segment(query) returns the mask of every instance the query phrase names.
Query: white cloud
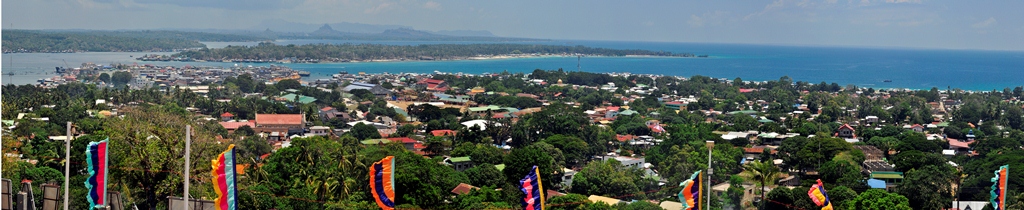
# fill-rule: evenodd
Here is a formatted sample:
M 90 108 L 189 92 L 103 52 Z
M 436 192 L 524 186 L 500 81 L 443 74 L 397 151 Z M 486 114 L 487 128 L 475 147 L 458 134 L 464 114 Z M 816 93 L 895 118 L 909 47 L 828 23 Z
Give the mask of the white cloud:
M 784 5 L 784 0 L 776 0 L 770 4 L 766 5 L 763 10 L 755 13 L 750 14 L 744 17 L 744 20 L 748 20 L 756 16 L 759 16 L 767 13 L 768 12 L 782 8 Z
M 392 9 L 395 5 L 394 3 L 389 2 L 385 2 L 375 6 L 364 10 L 364 13 L 369 14 L 378 14 L 378 13 Z
M 995 20 L 994 17 L 991 17 L 983 21 L 973 24 L 972 27 L 977 28 L 984 28 L 997 24 L 996 18 Z
M 440 10 L 441 8 L 441 4 L 437 2 L 431 1 L 429 1 L 425 3 L 424 8 L 435 10 Z
M 918 4 L 922 2 L 921 0 L 885 0 L 886 3 L 918 3 Z
M 691 15 L 690 20 L 689 20 L 686 22 L 692 26 L 699 27 L 700 27 L 704 25 L 704 21 L 703 18 L 700 17 L 695 15 Z
M 687 23 L 694 27 L 701 27 L 705 25 L 718 25 L 722 23 L 724 19 L 728 19 L 730 13 L 725 11 L 717 10 L 713 12 L 706 12 L 699 16 L 695 15 L 691 15 L 691 16 Z

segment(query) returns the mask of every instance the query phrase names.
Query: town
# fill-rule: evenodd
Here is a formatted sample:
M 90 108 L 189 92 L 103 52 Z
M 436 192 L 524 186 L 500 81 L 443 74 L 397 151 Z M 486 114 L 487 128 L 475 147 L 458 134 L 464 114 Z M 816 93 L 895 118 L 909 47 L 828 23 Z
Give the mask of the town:
M 337 72 L 329 79 L 309 80 L 307 72 L 280 66 L 258 67 L 239 65 L 232 67 L 161 66 L 87 63 L 35 85 L 3 86 L 4 179 L 51 183 L 63 182 L 64 161 L 72 162 L 72 184 L 83 183 L 84 155 L 62 158 L 62 141 L 72 141 L 73 151 L 85 151 L 85 142 L 110 139 L 112 187 L 125 202 L 140 208 L 168 207 L 181 200 L 183 172 L 193 176 L 191 196 L 205 200 L 216 198 L 209 186 L 210 167 L 204 163 L 228 144 L 237 145 L 241 209 L 376 209 L 368 193 L 366 167 L 385 156 L 397 156 L 396 177 L 399 209 L 508 209 L 518 207 L 523 195 L 516 182 L 536 164 L 550 209 L 681 209 L 678 184 L 703 170 L 710 209 L 811 209 L 817 207 L 805 193 L 814 184 L 824 183 L 833 205 L 843 209 L 921 209 L 946 209 L 952 206 L 980 209 L 988 203 L 992 171 L 1003 164 L 1018 172 L 1024 167 L 1024 90 L 1020 88 L 981 92 L 933 88 L 929 90 L 879 89 L 795 81 L 785 76 L 776 81 L 749 81 L 701 76 L 684 77 L 622 73 L 609 74 L 539 69 L 529 73 L 451 74 Z M 190 172 L 183 169 L 186 125 L 193 128 Z M 84 190 L 70 189 L 76 209 L 85 209 Z M 1023 173 L 1012 173 L 1009 189 L 1021 189 Z M 1024 193 L 1013 191 L 1014 205 L 1021 207 Z M 64 133 L 67 121 L 72 123 L 72 140 Z

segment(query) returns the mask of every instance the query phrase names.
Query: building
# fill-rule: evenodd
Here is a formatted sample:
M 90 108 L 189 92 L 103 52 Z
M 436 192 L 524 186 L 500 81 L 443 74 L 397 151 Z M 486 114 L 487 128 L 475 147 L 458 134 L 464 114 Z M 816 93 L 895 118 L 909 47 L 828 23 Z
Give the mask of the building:
M 416 83 L 419 85 L 425 87 L 427 91 L 432 91 L 443 92 L 449 90 L 449 86 L 448 85 L 445 81 L 441 80 L 433 79 L 426 79 Z
M 239 128 L 243 126 L 248 126 L 253 129 L 254 129 L 255 132 L 255 122 L 249 121 L 245 122 L 217 122 L 222 126 L 230 133 L 232 133 Z
M 471 190 L 478 190 L 481 188 L 473 186 L 469 184 L 463 183 L 458 184 L 455 188 L 451 190 L 451 193 L 458 195 L 463 195 L 467 194 L 471 192 Z
M 226 112 L 220 115 L 222 121 L 228 121 L 233 120 L 234 115 L 228 112 Z
M 596 203 L 601 202 L 605 203 L 609 205 L 615 205 L 621 203 L 625 203 L 624 201 L 617 199 L 596 195 L 590 195 L 588 198 L 591 202 Z
M 848 143 L 850 140 L 848 139 L 856 139 L 855 129 L 853 128 L 848 124 L 844 124 L 838 128 L 836 133 L 835 136 L 841 138 L 847 139 Z
M 332 107 L 327 107 L 321 108 L 318 113 L 321 119 L 326 122 L 327 121 L 334 118 L 339 117 L 345 118 L 347 117 L 347 113 L 342 112 Z
M 402 144 L 407 150 L 412 151 L 418 151 L 417 146 L 419 144 L 423 144 L 418 141 L 415 140 L 408 137 L 397 137 L 395 138 L 386 138 L 389 140 L 393 142 L 398 142 Z
M 900 183 L 904 177 L 903 172 L 880 171 L 870 172 L 870 179 L 875 179 L 884 181 L 886 185 L 886 190 L 890 191 L 896 187 Z
M 431 135 L 436 136 L 454 136 L 456 133 L 457 132 L 453 130 L 449 130 L 445 129 L 446 130 L 435 130 L 431 131 Z
M 261 133 L 271 133 L 276 132 L 284 134 L 284 136 L 295 134 L 303 134 L 305 127 L 305 122 L 302 114 L 256 114 L 255 125 L 257 126 L 253 129 Z
M 313 126 L 309 128 L 309 133 L 306 134 L 308 135 L 322 136 L 326 136 L 330 135 L 330 128 L 326 126 Z
M 360 83 L 356 82 L 349 85 L 341 89 L 346 92 L 350 92 L 353 90 L 358 90 L 360 89 L 369 91 L 378 97 L 385 97 L 391 93 L 391 91 L 377 84 L 364 83 Z
M 680 101 L 670 101 L 672 102 L 667 102 L 663 104 L 666 106 L 666 108 L 674 110 L 686 110 L 686 104 Z
M 473 167 L 476 165 L 474 163 L 469 156 L 464 156 L 466 157 L 458 157 L 446 158 L 444 162 L 447 164 L 452 165 L 455 170 L 460 171 L 460 172 Z

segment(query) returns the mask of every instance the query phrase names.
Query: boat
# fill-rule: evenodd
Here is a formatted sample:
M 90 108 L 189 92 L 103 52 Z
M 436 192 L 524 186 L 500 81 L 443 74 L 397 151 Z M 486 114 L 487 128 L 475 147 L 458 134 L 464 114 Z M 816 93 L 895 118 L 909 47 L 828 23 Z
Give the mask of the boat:
M 310 72 L 306 71 L 297 71 L 298 75 L 303 77 L 307 77 L 310 76 Z
M 892 82 L 892 80 L 887 80 L 889 79 L 882 81 L 884 82 Z

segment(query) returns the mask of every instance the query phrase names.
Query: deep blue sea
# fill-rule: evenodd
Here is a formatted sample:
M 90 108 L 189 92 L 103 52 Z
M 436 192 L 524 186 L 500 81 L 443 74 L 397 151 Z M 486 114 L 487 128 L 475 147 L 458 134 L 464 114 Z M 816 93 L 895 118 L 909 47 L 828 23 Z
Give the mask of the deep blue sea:
M 710 55 L 706 58 L 616 57 L 583 57 L 579 63 L 584 72 L 629 72 L 634 73 L 685 76 L 701 75 L 732 79 L 738 77 L 750 81 L 778 80 L 781 76 L 788 76 L 798 81 L 837 83 L 844 86 L 850 84 L 862 87 L 927 89 L 933 87 L 944 88 L 948 87 L 970 90 L 1001 90 L 1005 87 L 1024 86 L 1024 51 L 1010 51 L 858 48 L 844 47 L 813 47 L 758 45 L 604 41 L 541 41 L 537 42 L 511 42 L 531 44 L 574 45 L 620 49 L 641 49 Z M 577 70 L 577 57 L 544 57 L 532 58 L 482 60 L 309 64 L 274 64 L 312 72 L 311 79 L 328 78 L 339 71 L 375 73 L 387 72 L 392 73 L 410 72 L 427 73 L 435 71 L 472 74 L 508 72 L 530 72 L 536 69 L 552 69 Z M 164 62 L 139 62 L 128 56 L 139 56 L 147 53 L 86 53 L 64 54 L 29 53 L 29 54 L 3 54 L 3 84 L 28 84 L 40 78 L 54 76 L 43 73 L 66 63 L 74 68 L 84 62 L 171 65 L 230 66 L 236 64 L 226 63 Z M 363 43 L 405 45 L 451 43 L 488 43 L 484 42 L 365 41 L 297 40 L 280 40 L 276 44 L 343 43 Z M 222 47 L 228 45 L 251 45 L 256 43 L 246 42 L 206 42 L 209 47 Z M 267 64 L 238 64 L 243 65 L 271 65 Z M 8 76 L 7 72 L 14 72 L 15 76 Z

